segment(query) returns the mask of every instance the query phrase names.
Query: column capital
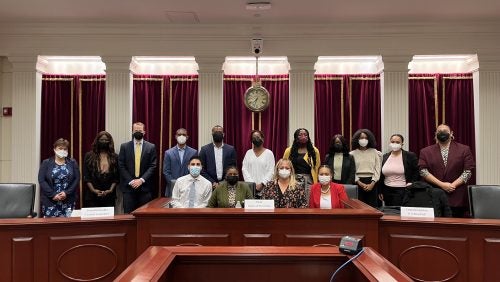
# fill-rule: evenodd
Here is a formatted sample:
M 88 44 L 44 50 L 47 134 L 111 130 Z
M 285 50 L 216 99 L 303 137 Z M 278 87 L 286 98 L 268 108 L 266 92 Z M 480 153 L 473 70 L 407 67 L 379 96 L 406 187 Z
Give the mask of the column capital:
M 382 55 L 382 59 L 384 64 L 384 72 L 403 72 L 407 73 L 408 71 L 408 65 L 412 60 L 412 55 L 408 54 L 409 55 Z
M 36 72 L 37 68 L 38 56 L 30 56 L 14 55 L 8 57 L 8 61 L 12 64 L 12 71 L 15 72 Z
M 287 58 L 290 65 L 290 73 L 305 72 L 310 72 L 314 73 L 315 69 L 314 66 L 318 59 L 318 56 L 288 56 Z
M 131 63 L 132 57 L 130 56 L 101 56 L 101 60 L 105 63 L 106 67 L 106 73 L 115 72 L 121 72 L 119 73 L 126 72 L 126 73 L 130 72 Z
M 202 73 L 221 73 L 223 72 L 222 68 L 225 61 L 225 57 L 223 56 L 210 56 L 212 57 L 204 56 L 198 56 L 195 58 L 199 68 L 198 72 L 201 74 Z

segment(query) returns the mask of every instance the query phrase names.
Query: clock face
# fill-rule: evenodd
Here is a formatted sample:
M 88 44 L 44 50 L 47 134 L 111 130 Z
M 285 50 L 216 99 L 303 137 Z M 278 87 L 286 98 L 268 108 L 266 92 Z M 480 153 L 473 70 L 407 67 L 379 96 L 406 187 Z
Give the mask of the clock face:
M 253 86 L 248 89 L 245 94 L 244 99 L 245 104 L 248 109 L 255 112 L 259 112 L 265 110 L 269 105 L 270 99 L 268 91 L 263 87 L 261 86 Z

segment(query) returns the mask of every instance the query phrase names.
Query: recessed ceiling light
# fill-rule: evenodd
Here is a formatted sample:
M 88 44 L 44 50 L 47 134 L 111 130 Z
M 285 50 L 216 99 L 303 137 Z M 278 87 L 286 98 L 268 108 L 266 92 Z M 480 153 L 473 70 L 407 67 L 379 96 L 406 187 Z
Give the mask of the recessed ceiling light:
M 250 2 L 246 4 L 246 10 L 255 11 L 259 11 L 270 10 L 272 6 L 271 7 L 271 2 L 267 2 L 263 1 L 265 2 Z

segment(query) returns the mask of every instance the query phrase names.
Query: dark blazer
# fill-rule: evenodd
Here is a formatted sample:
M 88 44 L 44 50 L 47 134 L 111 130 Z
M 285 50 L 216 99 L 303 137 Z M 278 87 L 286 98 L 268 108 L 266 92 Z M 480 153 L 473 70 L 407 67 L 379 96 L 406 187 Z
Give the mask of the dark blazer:
M 212 183 L 219 182 L 217 178 L 215 159 L 214 148 L 214 144 L 210 143 L 202 147 L 199 154 L 202 164 L 202 170 L 201 175 Z M 223 174 L 222 179 L 226 178 L 225 177 L 225 172 L 228 166 L 237 166 L 237 155 L 234 147 L 230 145 L 224 143 L 223 148 L 222 158 L 223 166 Z
M 407 183 L 412 183 L 419 180 L 420 176 L 419 177 L 418 159 L 415 153 L 408 151 L 402 150 L 402 157 L 406 182 Z M 383 155 L 382 163 L 382 167 L 383 167 L 392 152 L 390 152 Z M 380 185 L 384 185 L 384 181 L 385 177 L 381 171 L 380 179 L 379 181 Z
M 165 151 L 164 155 L 163 170 L 163 174 L 166 180 L 167 190 L 166 188 L 167 197 L 172 196 L 167 193 L 173 189 L 168 189 L 171 184 L 171 181 L 185 175 L 189 174 L 188 166 L 190 158 L 196 155 L 197 151 L 189 146 L 185 146 L 185 149 L 182 164 L 179 155 L 177 145 Z
M 441 154 L 440 147 L 438 144 L 431 145 L 422 149 L 420 152 L 419 160 L 418 164 L 420 169 L 426 169 L 434 176 L 441 181 L 451 183 L 461 176 L 464 170 L 472 170 L 476 166 L 470 149 L 468 146 L 452 141 L 449 147 L 447 166 L 445 167 Z M 450 206 L 453 207 L 467 207 L 468 203 L 467 188 L 465 183 L 456 188 L 455 192 L 447 193 Z
M 54 157 L 50 157 L 52 158 L 45 159 L 41 164 L 38 175 L 38 180 L 40 187 L 41 191 L 40 196 L 42 204 L 46 206 L 54 205 L 56 202 L 51 199 L 57 194 L 54 189 L 54 185 L 52 177 L 52 170 L 56 165 Z M 74 203 L 76 200 L 76 188 L 79 183 L 80 179 L 80 173 L 79 168 L 77 163 L 74 159 L 70 158 L 66 158 L 67 166 L 70 173 L 68 176 L 69 178 L 69 184 L 67 189 L 65 190 L 66 194 L 66 198 L 63 202 Z
M 341 183 L 344 184 L 354 184 L 355 176 L 355 164 L 354 157 L 348 153 L 347 154 L 343 154 L 342 169 L 341 176 Z M 325 164 L 329 166 L 333 174 L 333 165 L 334 157 L 330 158 L 329 154 L 328 153 L 325 157 Z
M 128 184 L 134 179 L 136 179 L 135 175 L 135 170 L 134 141 L 130 141 L 125 143 L 121 144 L 118 158 L 118 162 L 120 175 L 120 190 L 125 193 L 136 191 Z M 152 191 L 153 187 L 155 183 L 154 178 L 157 165 L 157 158 L 155 145 L 144 140 L 142 148 L 140 168 L 140 176 L 138 177 L 143 179 L 146 181 L 137 189 L 145 192 L 148 191 Z

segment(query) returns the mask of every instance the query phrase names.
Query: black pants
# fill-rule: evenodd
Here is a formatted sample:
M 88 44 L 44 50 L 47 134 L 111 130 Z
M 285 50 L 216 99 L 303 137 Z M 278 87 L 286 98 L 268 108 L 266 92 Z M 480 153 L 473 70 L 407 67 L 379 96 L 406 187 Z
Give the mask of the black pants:
M 379 207 L 377 201 L 378 197 L 377 186 L 376 184 L 373 189 L 370 191 L 366 191 L 359 187 L 359 184 L 358 187 L 358 199 L 371 206 L 375 208 Z M 366 184 L 370 184 L 372 182 L 371 177 L 361 177 L 360 179 L 359 177 L 359 181 Z
M 383 196 L 384 202 L 386 206 L 401 206 L 405 191 L 405 187 L 390 187 L 384 186 L 383 192 Z
M 123 201 L 124 213 L 130 213 L 139 207 L 151 201 L 152 199 L 151 193 L 148 191 L 146 192 L 138 190 L 140 191 L 123 192 Z
M 469 210 L 465 207 L 450 207 L 450 208 L 452 212 L 452 217 L 457 218 L 464 218 L 469 216 L 466 216 L 466 211 Z

